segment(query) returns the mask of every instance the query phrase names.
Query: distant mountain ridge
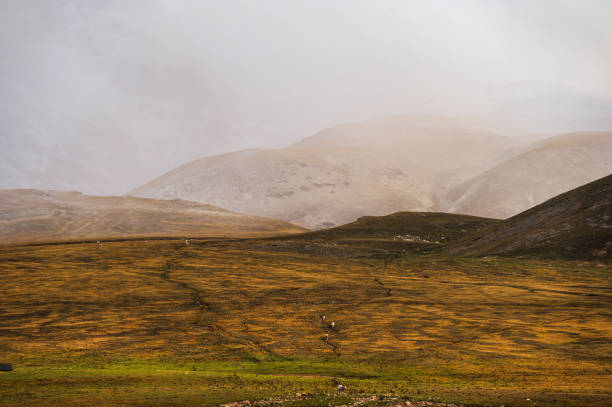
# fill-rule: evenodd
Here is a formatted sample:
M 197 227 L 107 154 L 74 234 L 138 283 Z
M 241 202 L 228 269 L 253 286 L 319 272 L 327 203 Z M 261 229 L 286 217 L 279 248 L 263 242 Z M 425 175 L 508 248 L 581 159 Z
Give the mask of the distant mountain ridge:
M 439 211 L 441 191 L 471 178 L 508 155 L 517 145 L 516 141 L 482 129 L 470 123 L 454 119 L 425 116 L 396 116 L 367 122 L 341 125 L 322 131 L 287 148 L 278 150 L 250 150 L 199 159 L 177 168 L 130 192 L 134 196 L 168 199 L 178 198 L 209 203 L 240 212 L 282 219 L 305 227 L 317 229 L 348 223 L 363 215 L 384 215 L 399 211 Z
M 475 177 L 452 188 L 444 197 L 447 211 L 488 217 L 507 218 L 543 202 L 559 194 L 612 173 L 612 132 L 589 132 L 564 134 L 539 141 L 523 148 L 521 153 L 483 172 Z
M 235 213 L 214 206 L 181 200 L 159 200 L 130 197 L 101 197 L 84 195 L 78 192 L 30 190 L 0 190 L 0 243 L 29 242 L 63 240 L 140 236 L 177 236 L 181 237 L 200 236 L 222 236 L 235 237 L 264 236 L 304 232 L 303 228 L 278 220 Z
M 130 195 L 160 199 L 184 199 L 209 203 L 243 213 L 281 219 L 312 229 L 328 228 L 348 223 L 362 216 L 379 216 L 400 211 L 447 212 L 503 219 L 521 212 L 567 190 L 577 187 L 612 172 L 612 132 L 589 132 L 565 134 L 525 145 L 519 141 L 483 129 L 467 121 L 433 116 L 395 116 L 366 122 L 343 124 L 325 130 L 283 149 L 253 149 L 199 159 L 177 168 L 130 192 Z

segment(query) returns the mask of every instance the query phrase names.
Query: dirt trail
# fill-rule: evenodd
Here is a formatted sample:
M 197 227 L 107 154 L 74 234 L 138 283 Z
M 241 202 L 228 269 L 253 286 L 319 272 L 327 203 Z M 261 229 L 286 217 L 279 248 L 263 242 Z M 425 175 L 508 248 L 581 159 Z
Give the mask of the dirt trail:
M 381 288 L 385 291 L 385 295 L 388 297 L 392 296 L 392 290 L 386 286 L 379 278 L 375 276 L 374 271 L 370 272 L 365 273 L 374 279 L 372 280 Z M 346 304 L 338 307 L 333 311 L 338 312 L 342 311 L 350 306 L 354 306 L 357 307 L 373 300 L 370 299 L 351 304 Z M 331 347 L 336 356 L 340 356 L 340 346 L 332 342 L 328 339 L 324 340 L 324 342 L 326 345 Z M 338 328 L 332 327 L 324 321 L 322 319 L 321 323 L 323 327 L 323 335 L 329 332 L 336 333 Z M 372 268 L 376 268 L 376 265 L 370 264 L 366 264 Z M 389 263 L 386 259 L 384 265 L 385 269 Z
M 374 277 L 374 281 L 384 289 L 386 293 L 386 296 L 391 296 L 391 289 L 386 287 L 385 287 L 384 283 L 380 281 L 377 277 Z
M 177 270 L 181 254 L 188 245 L 177 247 L 173 254 L 167 258 L 167 260 L 162 269 L 161 278 L 166 281 L 176 285 L 182 289 L 191 292 L 192 303 L 199 307 L 201 311 L 206 312 L 216 313 L 215 309 L 209 302 L 205 301 L 205 294 L 197 288 L 187 283 L 172 278 L 172 273 Z M 217 334 L 242 344 L 248 344 L 259 350 L 272 355 L 282 358 L 282 357 L 257 340 L 248 336 L 249 331 L 248 326 L 241 315 L 237 315 L 243 328 L 243 332 L 247 334 L 243 336 L 232 333 L 228 331 L 223 327 L 216 323 L 214 323 L 210 320 L 205 320 L 201 321 L 202 325 Z
M 196 288 L 184 282 L 176 280 L 173 280 L 170 276 L 171 273 L 176 270 L 176 265 L 175 261 L 171 259 L 166 261 L 162 271 L 161 278 L 168 282 L 175 284 L 182 289 L 190 291 L 192 294 L 192 300 L 194 304 L 200 307 L 209 311 L 212 311 L 211 305 L 203 299 L 202 292 Z

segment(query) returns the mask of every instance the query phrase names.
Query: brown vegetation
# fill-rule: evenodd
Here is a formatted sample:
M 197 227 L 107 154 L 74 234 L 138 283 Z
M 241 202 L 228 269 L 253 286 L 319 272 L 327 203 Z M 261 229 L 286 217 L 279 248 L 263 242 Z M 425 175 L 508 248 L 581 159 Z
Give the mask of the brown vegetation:
M 0 377 L 0 392 L 9 404 L 88 404 L 103 392 L 109 405 L 131 399 L 134 404 L 153 403 L 157 374 L 146 370 L 124 384 L 116 361 L 138 358 L 167 373 L 158 363 L 191 364 L 205 375 L 166 384 L 166 389 L 180 405 L 222 402 L 249 396 L 261 398 L 289 391 L 322 391 L 328 378 L 315 376 L 341 376 L 352 392 L 382 392 L 485 405 L 501 400 L 508 405 L 528 405 L 524 398 L 538 399 L 540 405 L 554 405 L 557 399 L 569 404 L 607 405 L 611 401 L 609 364 L 612 359 L 612 318 L 608 268 L 569 262 L 519 261 L 500 258 L 469 259 L 409 255 L 387 257 L 379 250 L 341 257 L 265 249 L 272 240 L 194 240 L 187 247 L 182 240 L 134 241 L 38 246 L 17 246 L 0 249 L 0 271 L 3 275 L 0 329 L 0 349 L 7 362 L 15 362 L 17 375 Z M 80 368 L 61 377 L 45 378 L 62 355 L 86 368 L 94 357 L 96 384 L 81 383 L 88 395 L 73 396 L 69 391 L 72 376 L 87 371 Z M 223 361 L 243 373 L 226 382 L 210 364 Z M 54 386 L 58 394 L 48 399 L 32 381 Z M 107 380 L 120 382 L 118 393 L 105 393 Z M 198 388 L 208 389 L 206 399 L 193 393 Z M 258 380 L 246 374 L 246 370 L 262 375 Z M 29 372 L 27 377 L 17 376 L 23 367 Z M 108 364 L 108 373 L 96 370 Z

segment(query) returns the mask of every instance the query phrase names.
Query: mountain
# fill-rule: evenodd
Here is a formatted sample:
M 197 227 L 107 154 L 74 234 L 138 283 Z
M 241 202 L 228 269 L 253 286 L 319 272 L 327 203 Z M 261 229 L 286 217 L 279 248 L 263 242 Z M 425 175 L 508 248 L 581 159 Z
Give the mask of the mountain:
M 440 195 L 448 188 L 469 179 L 500 160 L 516 147 L 516 141 L 482 129 L 470 123 L 455 119 L 424 116 L 397 116 L 367 122 L 340 125 L 323 131 L 287 148 L 278 150 L 250 150 L 203 158 L 186 164 L 130 192 L 130 195 L 160 199 L 183 199 L 209 203 L 240 212 L 282 219 L 309 228 L 322 228 L 348 223 L 364 215 L 383 215 L 398 211 L 434 211 L 440 209 Z
M 158 200 L 129 197 L 103 197 L 89 196 L 76 192 L 33 190 L 0 190 L 0 242 L 5 243 L 140 236 L 263 236 L 303 232 L 304 229 L 283 221 L 234 213 L 214 206 L 179 200 Z
M 545 201 L 563 192 L 612 173 L 612 132 L 590 132 L 565 134 L 534 143 L 523 149 L 521 153 L 493 167 L 469 180 L 451 189 L 444 197 L 443 210 L 451 212 L 498 218 L 507 218 Z
M 522 213 L 506 220 L 481 229 L 449 245 L 449 253 L 467 256 L 498 255 L 543 255 L 549 257 L 610 261 L 612 257 L 612 174 L 605 177 L 560 195 Z

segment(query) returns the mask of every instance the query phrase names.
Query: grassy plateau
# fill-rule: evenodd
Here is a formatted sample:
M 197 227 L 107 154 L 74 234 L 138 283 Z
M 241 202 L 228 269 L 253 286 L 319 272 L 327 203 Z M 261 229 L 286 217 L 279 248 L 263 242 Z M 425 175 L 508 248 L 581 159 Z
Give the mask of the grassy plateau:
M 423 401 L 479 406 L 612 406 L 612 291 L 609 266 L 588 262 L 522 259 L 446 257 L 434 249 L 439 242 L 400 241 L 380 237 L 368 242 L 358 239 L 342 243 L 327 241 L 255 239 L 130 240 L 47 245 L 17 245 L 0 247 L 0 363 L 12 363 L 13 372 L 0 372 L 0 406 L 46 406 L 155 405 L 206 406 L 251 399 L 252 404 L 294 406 L 373 405 L 424 405 Z M 338 382 L 347 386 L 346 394 L 335 395 Z M 413 248 L 423 245 L 418 255 Z

